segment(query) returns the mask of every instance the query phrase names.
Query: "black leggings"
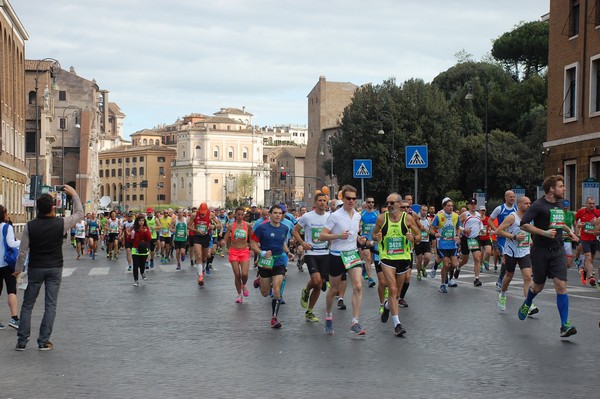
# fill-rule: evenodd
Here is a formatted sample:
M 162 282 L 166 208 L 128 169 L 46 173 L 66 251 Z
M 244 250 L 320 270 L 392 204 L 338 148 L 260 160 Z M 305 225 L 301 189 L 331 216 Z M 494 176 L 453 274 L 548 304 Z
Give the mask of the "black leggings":
M 134 281 L 138 281 L 138 269 L 139 267 L 139 272 L 143 277 L 145 270 L 145 263 L 148 255 L 146 254 L 144 255 L 132 255 L 133 263 L 133 271 Z

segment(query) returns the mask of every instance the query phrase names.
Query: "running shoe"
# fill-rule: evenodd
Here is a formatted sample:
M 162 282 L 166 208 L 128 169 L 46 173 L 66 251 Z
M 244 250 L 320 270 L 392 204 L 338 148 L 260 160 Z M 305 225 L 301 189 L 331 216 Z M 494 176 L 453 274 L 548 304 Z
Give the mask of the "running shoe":
M 26 345 L 25 343 L 21 343 L 19 341 L 16 345 L 15 350 L 18 351 L 24 351 L 26 349 Z
M 94 253 L 96 252 L 92 253 L 92 260 L 95 260 L 96 258 L 96 253 Z
M 383 304 L 379 306 L 379 314 L 382 315 L 385 309 L 384 305 Z
M 9 326 L 15 328 L 13 329 L 17 329 L 19 328 L 20 320 L 17 320 L 13 318 L 12 317 L 9 323 Z
M 490 270 L 489 263 L 489 262 L 484 261 L 483 264 L 485 270 L 488 271 Z
M 181 261 L 184 262 L 186 258 L 185 255 L 182 255 L 181 257 Z
M 341 297 L 339 300 L 338 298 L 337 308 L 340 310 L 346 310 L 346 305 L 345 305 L 343 300 Z
M 211 266 L 209 263 L 206 267 L 205 272 L 208 275 L 212 274 L 211 273 Z
M 260 284 L 260 277 L 258 277 L 254 280 L 253 285 L 255 289 L 259 288 Z
M 454 272 L 454 279 L 458 279 L 460 274 L 460 268 L 456 268 Z
M 368 278 L 369 278 L 367 273 L 363 265 L 363 269 L 362 274 L 364 280 L 368 280 Z
M 179 263 L 176 268 L 176 271 L 180 271 L 181 270 L 181 266 Z
M 499 277 L 496 283 L 496 285 L 497 289 L 501 290 L 502 288 L 502 283 L 503 279 Z
M 540 312 L 536 305 L 532 303 L 532 304 L 529 309 L 528 316 L 532 316 Z
M 204 281 L 203 274 L 200 274 L 198 277 L 198 286 L 203 287 L 204 285 Z
M 497 265 L 494 265 L 494 273 L 497 273 L 498 268 Z
M 381 314 L 380 318 L 382 323 L 386 323 L 388 321 L 390 313 L 390 310 L 385 308 L 385 304 L 388 302 L 386 301 L 385 301 L 383 306 L 382 304 L 383 311 Z
M 478 279 L 480 278 L 476 278 L 474 281 L 474 283 L 473 283 L 475 287 L 479 287 L 483 285 L 482 284 L 480 280 Z
M 518 314 L 518 316 L 520 320 L 524 320 L 526 319 L 529 312 L 530 306 L 531 305 L 527 305 L 526 302 L 523 302 L 523 303 L 519 309 Z
M 144 281 L 148 279 L 147 278 L 146 274 L 141 274 L 141 276 Z
M 501 311 L 505 311 L 506 309 L 506 296 L 502 296 L 502 294 L 499 294 L 498 299 L 498 309 Z
M 145 269 L 148 270 L 149 270 L 149 264 L 147 261 L 145 264 Z
M 321 290 L 322 292 L 326 292 L 327 288 L 327 282 L 323 281 L 325 282 L 322 282 Z
M 376 283 L 374 280 L 375 279 L 369 278 L 368 281 L 368 287 L 372 288 L 375 287 Z
M 436 277 L 436 271 L 435 267 L 432 267 L 430 272 L 430 276 L 432 279 Z
M 139 283 L 136 279 L 133 284 L 134 287 L 138 287 L 139 285 Z
M 132 265 L 129 265 L 127 269 L 127 272 L 131 272 L 132 270 Z
M 150 269 L 153 269 L 154 267 L 154 260 L 151 260 L 150 263 Z
M 236 303 L 240 303 L 241 305 L 242 301 L 242 297 L 240 296 L 238 296 L 235 300 L 234 302 Z
M 404 298 L 400 298 L 399 297 L 398 302 L 399 307 L 406 308 L 408 307 L 408 303 L 406 302 Z
M 421 273 L 419 271 L 417 274 L 417 281 L 421 281 L 422 279 Z
M 579 271 L 581 275 L 581 282 L 583 285 L 587 285 L 586 273 L 584 268 L 583 267 L 579 269 Z
M 301 306 L 303 309 L 307 309 L 309 297 L 310 295 L 309 291 L 305 288 L 302 288 L 300 302 Z
M 480 267 L 480 273 L 484 272 L 484 267 L 482 264 Z
M 591 287 L 595 287 L 596 285 L 596 281 L 594 277 L 592 275 L 589 280 L 589 284 Z
M 222 250 L 220 253 L 220 257 L 224 257 L 224 253 Z
M 314 314 L 312 311 L 308 311 L 305 313 L 305 317 L 306 321 L 312 322 L 316 323 L 320 321 L 319 320 Z
M 273 317 L 271 320 L 271 328 L 278 329 L 282 327 L 281 321 L 280 323 L 276 317 Z
M 422 276 L 423 278 L 427 278 L 427 269 L 424 267 L 423 266 L 421 270 Z
M 439 292 L 442 293 L 447 293 L 447 289 L 445 284 L 442 284 L 439 289 Z
M 457 287 L 457 284 L 454 279 L 450 278 L 448 283 L 448 287 Z
M 402 337 L 406 332 L 406 331 L 400 323 L 399 323 L 395 326 L 394 331 L 395 336 Z
M 362 336 L 366 334 L 366 331 L 362 328 L 358 322 L 354 323 L 353 323 L 351 327 L 351 331 L 355 333 L 360 336 Z
M 6 328 L 6 325 L 4 324 L 0 321 L 0 330 L 2 330 Z
M 46 351 L 53 350 L 54 348 L 54 344 L 49 341 L 45 342 L 47 343 L 39 344 L 38 349 L 40 351 Z
M 334 335 L 333 320 L 332 318 L 327 318 L 326 316 L 325 320 L 325 324 L 324 331 L 325 329 L 325 334 L 330 335 Z
M 286 304 L 286 303 L 283 297 L 281 297 L 280 300 L 280 304 L 282 305 Z
M 248 297 L 249 296 L 249 292 L 245 285 L 242 287 L 243 291 L 243 295 L 244 297 Z
M 560 336 L 563 337 L 568 337 L 572 335 L 575 335 L 577 332 L 576 328 L 570 324 L 570 321 L 568 321 L 563 325 L 561 326 L 560 331 Z

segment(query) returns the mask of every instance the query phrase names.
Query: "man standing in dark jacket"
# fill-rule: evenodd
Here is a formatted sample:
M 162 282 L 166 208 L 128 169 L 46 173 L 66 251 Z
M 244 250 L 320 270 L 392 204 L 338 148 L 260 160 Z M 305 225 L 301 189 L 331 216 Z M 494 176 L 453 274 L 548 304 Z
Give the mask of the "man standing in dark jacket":
M 53 350 L 54 346 L 49 340 L 52 332 L 56 311 L 57 299 L 62 277 L 63 259 L 63 236 L 79 221 L 83 218 L 83 210 L 81 201 L 75 189 L 65 184 L 64 191 L 67 195 L 72 197 L 74 213 L 70 216 L 63 218 L 56 218 L 53 197 L 48 194 L 41 195 L 36 202 L 38 217 L 27 223 L 24 229 L 17 261 L 15 274 L 16 278 L 23 269 L 25 260 L 29 252 L 28 273 L 28 285 L 25 291 L 21 310 L 17 344 L 15 350 L 24 351 L 30 335 L 31 319 L 32 311 L 42 285 L 45 284 L 45 311 L 40 327 L 40 332 L 37 340 L 39 351 Z

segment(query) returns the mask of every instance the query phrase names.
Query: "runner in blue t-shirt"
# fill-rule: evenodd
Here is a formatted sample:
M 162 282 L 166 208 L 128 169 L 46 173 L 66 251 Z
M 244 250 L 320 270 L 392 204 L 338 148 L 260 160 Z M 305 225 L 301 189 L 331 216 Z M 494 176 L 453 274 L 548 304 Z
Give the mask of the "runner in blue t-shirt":
M 374 207 L 374 197 L 367 197 L 363 205 L 363 209 L 361 212 L 361 225 L 360 223 L 361 236 L 366 238 L 366 244 L 358 246 L 360 255 L 364 263 L 363 266 L 363 278 L 368 280 L 368 286 L 373 288 L 376 284 L 372 276 L 373 253 L 374 247 L 372 240 L 372 231 L 375 226 L 379 212 Z

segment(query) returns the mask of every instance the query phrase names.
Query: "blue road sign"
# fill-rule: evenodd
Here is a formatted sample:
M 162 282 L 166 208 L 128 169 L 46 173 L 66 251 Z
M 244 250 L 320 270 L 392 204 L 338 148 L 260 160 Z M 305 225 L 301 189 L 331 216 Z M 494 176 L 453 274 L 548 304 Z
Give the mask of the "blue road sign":
M 354 178 L 359 178 L 363 179 L 368 178 L 372 178 L 372 159 L 354 159 L 353 164 Z
M 415 145 L 411 146 L 405 146 L 405 167 L 414 169 L 421 168 L 428 168 L 428 147 L 425 145 Z

